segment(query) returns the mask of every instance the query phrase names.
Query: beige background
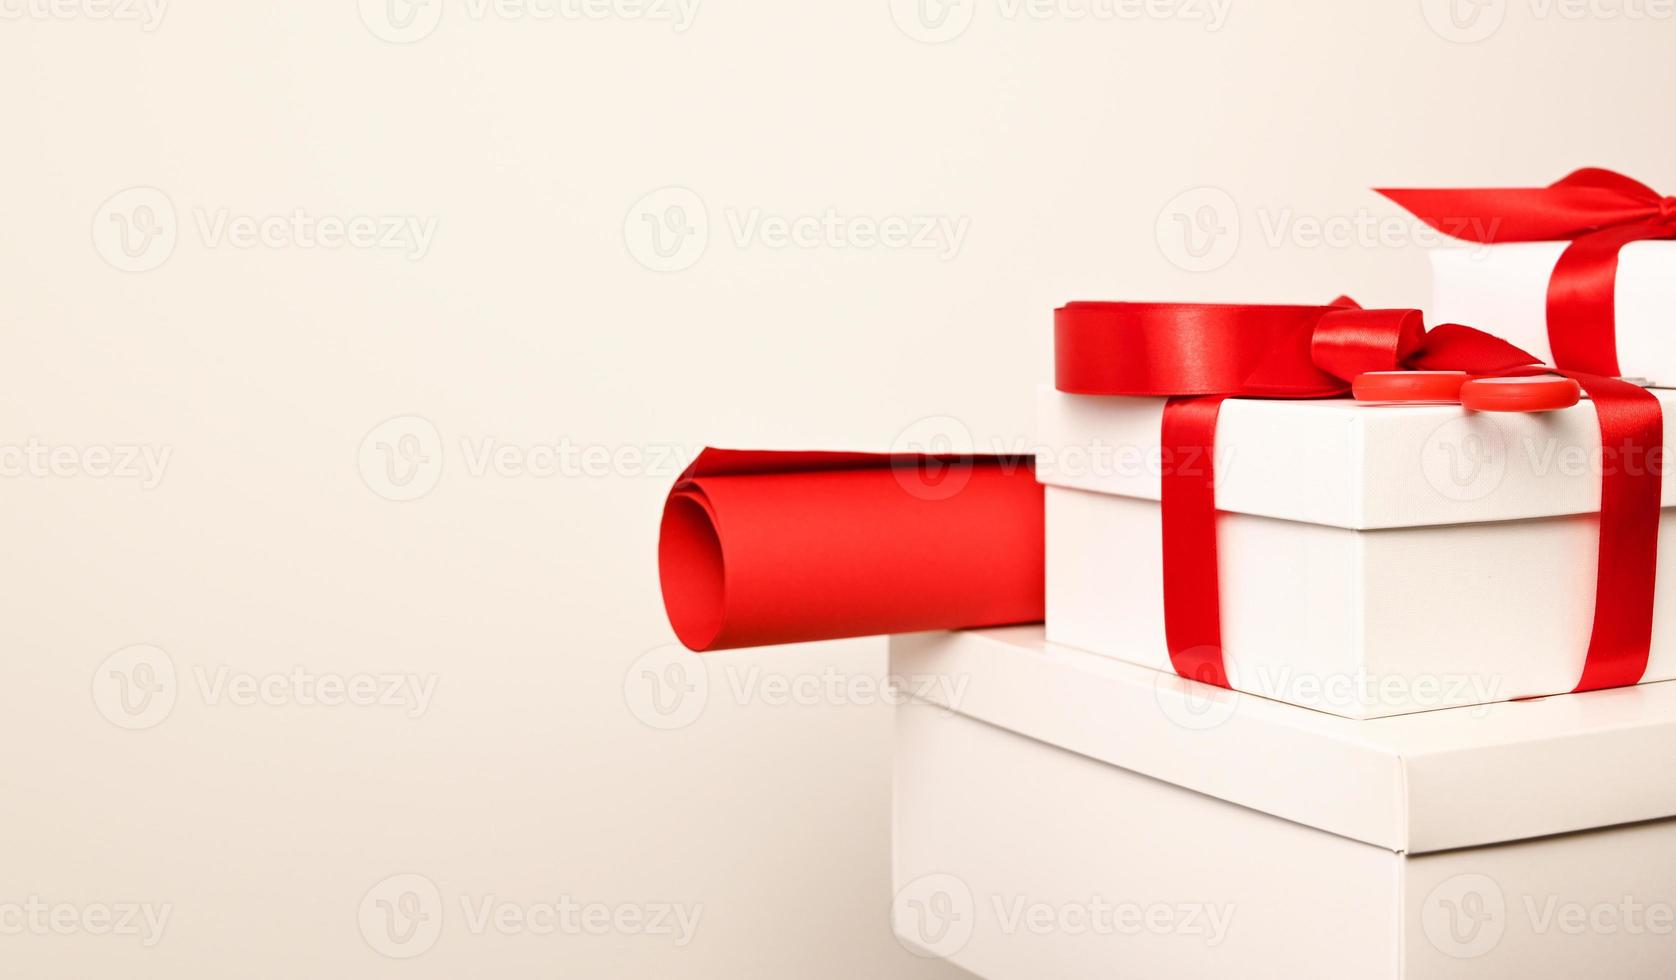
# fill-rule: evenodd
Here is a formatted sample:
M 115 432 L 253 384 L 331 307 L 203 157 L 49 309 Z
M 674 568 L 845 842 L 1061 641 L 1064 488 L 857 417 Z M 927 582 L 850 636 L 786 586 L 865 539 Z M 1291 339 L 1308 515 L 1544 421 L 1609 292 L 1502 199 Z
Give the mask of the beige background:
M 703 0 L 689 24 L 628 16 L 633 0 L 570 0 L 555 18 L 469 0 L 265 4 L 175 0 L 155 13 L 114 0 L 0 0 L 6 191 L 0 204 L 0 538 L 4 543 L 0 902 L 0 972 L 19 977 L 954 977 L 955 969 L 906 954 L 888 933 L 890 710 L 865 685 L 884 670 L 882 640 L 687 659 L 669 650 L 652 562 L 658 504 L 682 458 L 700 445 L 876 445 L 968 438 L 981 449 L 1027 440 L 1032 385 L 1049 377 L 1049 310 L 1070 297 L 1316 301 L 1346 291 L 1373 305 L 1421 304 L 1427 287 L 1420 235 L 1366 188 L 1379 184 L 1536 184 L 1593 163 L 1676 188 L 1669 119 L 1675 11 L 1641 0 L 1576 8 L 1540 0 L 1440 3 L 1154 1 L 1136 17 L 1083 16 L 1001 0 L 833 3 Z M 251 219 L 301 213 L 306 222 L 413 221 L 432 234 L 333 247 L 274 224 L 252 243 L 234 233 Z M 618 917 L 604 929 L 473 924 L 485 900 L 526 914 L 567 898 Z M 383 683 L 399 682 L 398 705 L 318 704 L 312 685 Z M 965 229 L 928 249 L 871 242 L 868 223 Z M 774 238 L 775 222 L 831 212 L 844 222 L 806 248 Z M 99 924 L 131 903 L 170 912 L 160 940 Z M 671 905 L 703 909 L 692 941 L 633 923 Z M 67 918 L 30 922 L 32 898 Z M 143 449 L 166 466 L 117 465 Z

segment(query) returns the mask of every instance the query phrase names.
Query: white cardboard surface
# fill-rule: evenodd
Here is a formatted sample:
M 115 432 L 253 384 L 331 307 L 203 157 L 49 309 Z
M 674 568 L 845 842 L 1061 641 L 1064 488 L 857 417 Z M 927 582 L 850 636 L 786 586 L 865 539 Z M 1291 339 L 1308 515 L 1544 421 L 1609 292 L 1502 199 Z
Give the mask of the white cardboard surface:
M 1367 531 L 1224 513 L 1217 520 L 1224 656 L 1233 686 L 1255 694 L 1360 719 L 1567 692 L 1580 680 L 1592 624 L 1597 545 L 1597 522 L 1591 515 Z M 1152 501 L 1050 486 L 1046 488 L 1046 627 L 1049 640 L 1164 671 L 1172 670 L 1164 635 L 1160 506 Z M 1676 679 L 1676 511 L 1666 509 L 1661 526 L 1658 582 L 1647 681 Z
M 1055 747 L 925 703 L 898 708 L 894 821 L 895 927 L 904 944 L 992 980 L 1261 977 L 1379 980 L 1483 980 L 1487 978 L 1664 980 L 1676 960 L 1671 924 L 1676 898 L 1676 820 L 1664 820 L 1486 847 L 1471 847 L 1413 856 L 1312 829 Z M 1228 768 L 1262 763 L 1256 755 L 1223 745 Z M 1327 787 L 1338 782 L 1340 771 L 1321 767 L 1312 778 Z M 1434 732 L 1443 743 L 1458 737 L 1444 725 Z M 1557 776 L 1572 775 L 1572 764 L 1561 761 Z M 1509 800 L 1505 813 L 1527 801 Z
M 1398 955 L 1396 854 L 1247 810 L 918 703 L 897 708 L 893 846 L 894 925 L 904 944 L 993 980 L 1253 977 L 1390 979 Z M 1081 909 L 1099 902 L 1141 911 L 1121 931 L 1090 922 L 1084 929 L 1057 928 L 1055 917 L 1033 926 L 1018 922 L 1020 906 Z M 1144 914 L 1157 908 L 1176 920 L 1172 928 L 1145 928 Z M 1175 910 L 1197 906 L 1204 910 L 1191 918 Z
M 1173 785 L 1395 852 L 1420 853 L 1480 846 L 1676 816 L 1676 683 L 1649 684 L 1634 688 L 1358 721 L 1183 680 L 1172 675 L 1046 643 L 1040 626 L 903 636 L 891 640 L 892 673 L 948 680 L 922 686 L 938 704 L 965 716 Z
M 1547 335 L 1546 298 L 1552 271 L 1569 242 L 1536 242 L 1432 250 L 1434 285 L 1428 323 L 1458 322 L 1488 330 L 1550 363 L 1552 359 Z M 1676 255 L 1676 241 L 1633 242 L 1620 252 L 1616 297 L 1616 339 L 1621 372 L 1664 386 L 1676 385 Z
M 1312 400 L 1229 399 L 1220 411 L 1215 465 L 1219 510 L 1341 527 L 1363 529 L 1483 522 L 1599 512 L 1601 443 L 1594 406 L 1586 400 L 1568 410 L 1543 413 L 1470 413 L 1457 406 L 1361 405 L 1350 399 Z M 1164 399 L 1068 395 L 1044 386 L 1039 389 L 1037 472 L 1042 483 L 1157 501 L 1160 494 L 1160 428 Z M 1664 474 L 1664 501 L 1676 504 L 1676 465 Z M 1676 391 L 1655 391 L 1668 415 L 1676 414 Z M 1676 439 L 1674 424 L 1666 427 L 1666 447 Z

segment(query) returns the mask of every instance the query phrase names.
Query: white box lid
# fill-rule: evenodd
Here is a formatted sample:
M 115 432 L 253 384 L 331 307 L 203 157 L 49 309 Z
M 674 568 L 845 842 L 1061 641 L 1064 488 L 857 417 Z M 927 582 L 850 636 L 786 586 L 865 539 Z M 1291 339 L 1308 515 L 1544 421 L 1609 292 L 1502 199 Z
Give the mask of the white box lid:
M 1540 413 L 1475 413 L 1447 405 L 1364 405 L 1349 399 L 1301 400 L 1228 399 L 1221 408 L 1216 447 L 1217 507 L 1221 510 L 1355 529 L 1391 528 L 1496 521 L 1597 512 L 1599 508 L 1601 442 L 1594 406 L 1586 400 L 1568 410 Z M 1037 474 L 1044 484 L 1153 500 L 1160 499 L 1160 427 L 1165 399 L 1068 395 L 1043 385 L 1039 393 Z M 1663 475 L 1663 501 L 1676 504 L 1676 466 L 1667 466 Z M 1670 418 L 1676 391 L 1654 390 Z M 1666 458 L 1676 427 L 1666 424 Z
M 891 674 L 914 678 L 913 694 L 964 715 L 1119 767 L 1316 828 L 1400 852 L 1419 853 L 1490 844 L 1676 816 L 1676 682 L 1359 721 L 1189 682 L 1173 675 L 1046 643 L 1040 626 L 898 636 L 891 640 Z

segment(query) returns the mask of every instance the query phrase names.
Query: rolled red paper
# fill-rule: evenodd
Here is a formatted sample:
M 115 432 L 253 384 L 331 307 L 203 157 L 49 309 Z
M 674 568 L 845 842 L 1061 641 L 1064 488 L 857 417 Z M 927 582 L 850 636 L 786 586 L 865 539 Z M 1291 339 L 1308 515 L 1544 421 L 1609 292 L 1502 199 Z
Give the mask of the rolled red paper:
M 1030 457 L 884 455 L 848 453 L 742 452 L 707 449 L 677 482 L 665 504 L 659 543 L 659 571 L 666 612 L 679 640 L 694 652 L 873 635 L 1038 622 L 1044 617 L 1044 498 Z

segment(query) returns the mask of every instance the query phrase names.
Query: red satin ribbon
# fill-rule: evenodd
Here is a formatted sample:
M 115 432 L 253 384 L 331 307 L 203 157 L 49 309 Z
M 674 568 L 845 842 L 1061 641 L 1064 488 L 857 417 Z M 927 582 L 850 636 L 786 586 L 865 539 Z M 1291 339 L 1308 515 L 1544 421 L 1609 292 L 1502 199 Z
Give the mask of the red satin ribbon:
M 1547 326 L 1555 363 L 1558 367 L 1611 377 L 1621 374 L 1616 353 L 1615 326 L 1615 287 L 1620 248 L 1634 241 L 1676 238 L 1676 197 L 1661 197 L 1656 191 L 1620 173 L 1586 167 L 1545 188 L 1435 189 L 1383 189 L 1379 191 L 1432 227 L 1453 237 L 1479 243 L 1570 240 L 1552 275 L 1547 296 Z
M 1639 684 L 1648 664 L 1653 618 L 1663 466 L 1662 410 L 1659 401 L 1641 387 L 1620 380 L 1571 371 L 1561 371 L 1579 382 L 1596 407 L 1604 449 L 1595 612 L 1584 670 L 1577 692 Z
M 1346 394 L 1354 377 L 1371 370 L 1459 370 L 1479 375 L 1549 372 L 1531 355 L 1483 331 L 1451 323 L 1427 331 L 1418 310 L 1362 310 L 1345 298 L 1327 306 L 1107 303 L 1072 302 L 1055 312 L 1056 388 L 1072 394 L 1166 397 L 1161 436 L 1164 615 L 1170 658 L 1178 675 L 1229 687 L 1222 647 L 1215 514 L 1214 438 L 1220 405 L 1226 397 L 1317 398 Z M 1595 614 L 1580 690 L 1632 685 L 1642 679 L 1649 655 L 1661 485 L 1662 415 L 1658 400 L 1636 385 L 1569 369 L 1561 372 L 1579 381 L 1597 408 L 1603 448 L 1624 457 L 1603 472 Z

